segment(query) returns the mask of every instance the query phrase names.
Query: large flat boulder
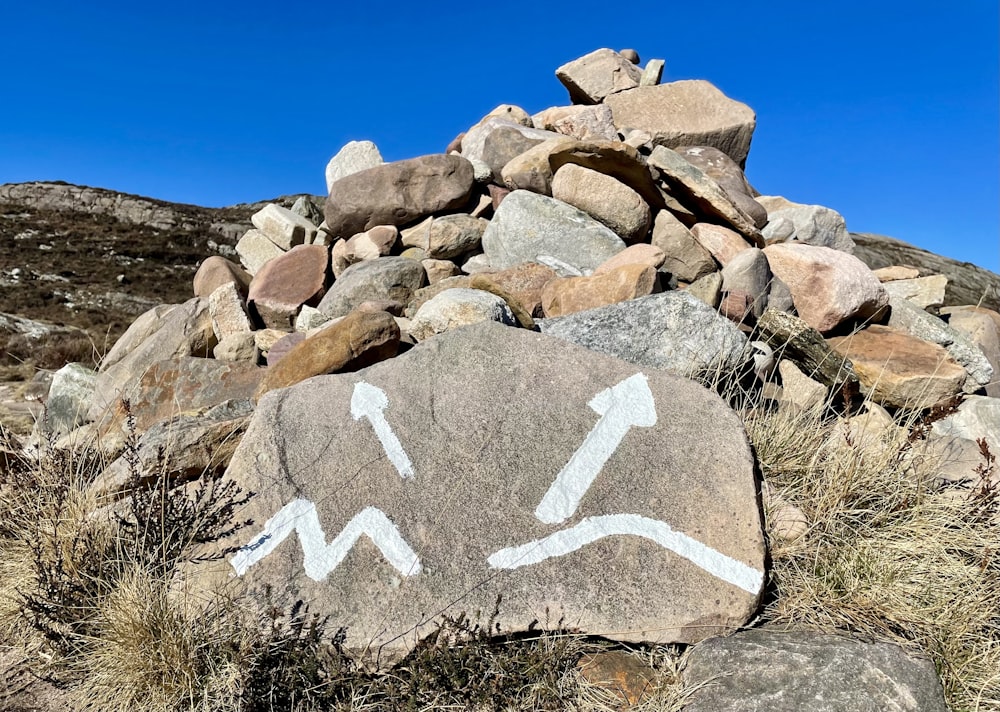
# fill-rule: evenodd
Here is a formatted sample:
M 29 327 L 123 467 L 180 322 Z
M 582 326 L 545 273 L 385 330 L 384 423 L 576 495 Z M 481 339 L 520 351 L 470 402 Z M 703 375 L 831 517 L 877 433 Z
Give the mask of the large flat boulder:
M 745 164 L 756 123 L 755 113 L 749 106 L 729 98 L 709 82 L 702 80 L 685 80 L 655 86 L 641 87 L 613 94 L 604 100 L 611 107 L 615 125 L 621 133 L 629 129 L 638 129 L 648 133 L 655 145 L 671 148 L 683 146 L 710 146 L 721 150 L 741 166 Z
M 556 71 L 557 78 L 568 90 L 571 101 L 577 104 L 598 104 L 611 94 L 638 87 L 643 72 L 633 63 L 617 52 L 606 48 L 601 48 L 561 66 Z
M 272 589 L 271 605 L 285 606 L 299 600 L 348 629 L 347 646 L 392 655 L 407 651 L 445 615 L 500 609 L 494 622 L 505 632 L 551 627 L 562 620 L 583 631 L 628 641 L 691 642 L 739 627 L 754 614 L 764 581 L 764 547 L 751 451 L 738 418 L 719 397 L 694 383 L 597 354 L 542 334 L 486 323 L 446 332 L 394 359 L 353 374 L 323 376 L 263 397 L 226 475 L 255 496 L 233 516 L 253 524 L 216 545 L 242 547 L 224 560 L 189 569 L 189 584 L 207 585 L 221 577 L 250 590 Z
M 474 183 L 474 169 L 470 162 L 460 156 L 434 154 L 382 165 L 345 176 L 332 184 L 326 203 L 324 213 L 328 232 L 335 237 L 348 238 L 378 225 L 404 226 L 435 213 L 461 207 L 469 200 Z

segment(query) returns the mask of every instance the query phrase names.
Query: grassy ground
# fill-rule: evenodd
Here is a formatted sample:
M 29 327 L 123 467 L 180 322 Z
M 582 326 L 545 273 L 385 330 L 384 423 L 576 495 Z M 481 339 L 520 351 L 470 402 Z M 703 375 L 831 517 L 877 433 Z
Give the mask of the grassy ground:
M 0 699 L 0 710 L 30 709 L 26 671 L 44 679 L 43 699 L 95 710 L 328 710 L 453 709 L 512 710 L 553 709 L 602 710 L 622 708 L 622 696 L 587 681 L 577 665 L 588 654 L 621 647 L 556 631 L 524 637 L 493 637 L 492 621 L 447 620 L 438 634 L 393 668 L 376 671 L 361 669 L 341 647 L 342 631 L 304 610 L 280 611 L 238 600 L 186 601 L 170 593 L 174 572 L 195 546 L 222 533 L 242 495 L 221 483 L 206 482 L 186 490 L 153 488 L 117 511 L 98 508 L 85 491 L 101 464 L 92 453 L 50 453 L 32 460 L 8 451 L 0 462 L 0 643 L 6 686 L 17 699 Z M 934 661 L 953 710 L 1000 710 L 1000 531 L 997 491 L 986 484 L 998 465 L 984 445 L 980 484 L 960 492 L 933 481 L 933 462 L 922 455 L 920 438 L 933 414 L 882 430 L 866 428 L 868 416 L 773 408 L 757 398 L 738 404 L 758 456 L 767 492 L 766 517 L 772 557 L 768 595 L 756 624 L 787 623 L 849 633 L 865 640 L 891 640 Z M 677 679 L 684 651 L 670 647 L 633 647 L 626 652 L 652 666 L 656 685 L 636 709 L 667 711 L 681 708 L 686 693 Z

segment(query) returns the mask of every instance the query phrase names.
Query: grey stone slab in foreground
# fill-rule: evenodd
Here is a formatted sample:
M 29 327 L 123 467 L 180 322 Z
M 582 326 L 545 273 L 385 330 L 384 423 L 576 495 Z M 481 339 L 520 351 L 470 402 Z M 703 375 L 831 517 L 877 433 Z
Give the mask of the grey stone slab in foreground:
M 713 638 L 698 645 L 690 653 L 683 676 L 685 685 L 701 685 L 684 708 L 685 712 L 757 712 L 763 710 L 774 712 L 948 712 L 941 687 L 932 662 L 910 658 L 900 647 L 886 643 L 871 644 L 836 636 L 811 632 L 759 629 L 742 632 L 727 638 Z
M 393 655 L 411 648 L 444 613 L 488 616 L 501 597 L 498 622 L 504 632 L 562 625 L 627 641 L 695 641 L 743 625 L 755 611 L 762 585 L 764 548 L 750 450 L 738 418 L 718 397 L 694 383 L 654 369 L 643 369 L 541 334 L 490 323 L 455 329 L 422 343 L 400 357 L 355 373 L 318 377 L 264 396 L 227 474 L 255 497 L 233 517 L 254 523 L 222 544 L 243 547 L 210 570 L 198 566 L 201 586 L 217 575 L 254 589 L 272 586 L 280 605 L 301 599 L 334 624 L 348 626 L 348 646 Z

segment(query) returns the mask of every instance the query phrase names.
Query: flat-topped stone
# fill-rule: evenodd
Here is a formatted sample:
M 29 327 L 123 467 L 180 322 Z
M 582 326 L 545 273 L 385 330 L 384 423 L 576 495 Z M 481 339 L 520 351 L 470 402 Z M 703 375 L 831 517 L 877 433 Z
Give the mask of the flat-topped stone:
M 420 344 L 399 357 L 353 374 L 322 376 L 262 398 L 226 476 L 256 495 L 233 516 L 254 522 L 217 545 L 242 547 L 223 560 L 190 569 L 191 583 L 210 583 L 218 576 L 253 591 L 272 586 L 272 605 L 285 606 L 301 598 L 315 612 L 348 627 L 347 645 L 391 655 L 406 652 L 446 614 L 493 608 L 499 594 L 503 601 L 495 623 L 512 632 L 565 619 L 589 633 L 630 641 L 691 642 L 740 627 L 754 614 L 764 582 L 764 546 L 752 455 L 738 418 L 719 397 L 694 383 L 597 354 L 542 334 L 486 323 L 455 329 Z

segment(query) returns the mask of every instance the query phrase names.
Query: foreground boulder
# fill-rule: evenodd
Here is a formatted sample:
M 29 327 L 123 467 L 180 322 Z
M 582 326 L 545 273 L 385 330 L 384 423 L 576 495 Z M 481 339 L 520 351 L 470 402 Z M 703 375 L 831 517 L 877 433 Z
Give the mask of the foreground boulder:
M 254 523 L 218 545 L 243 547 L 224 561 L 195 569 L 201 583 L 236 573 L 239 583 L 252 589 L 273 586 L 275 606 L 305 600 L 315 612 L 348 627 L 348 645 L 392 655 L 410 649 L 443 614 L 493 610 L 499 598 L 498 627 L 505 632 L 555 626 L 560 619 L 591 633 L 628 641 L 691 642 L 742 626 L 754 612 L 763 583 L 764 548 L 751 453 L 737 417 L 714 393 L 655 369 L 642 369 L 540 334 L 486 322 L 444 333 L 394 359 L 353 374 L 326 376 L 264 396 L 226 474 L 246 490 L 258 493 L 234 517 Z

